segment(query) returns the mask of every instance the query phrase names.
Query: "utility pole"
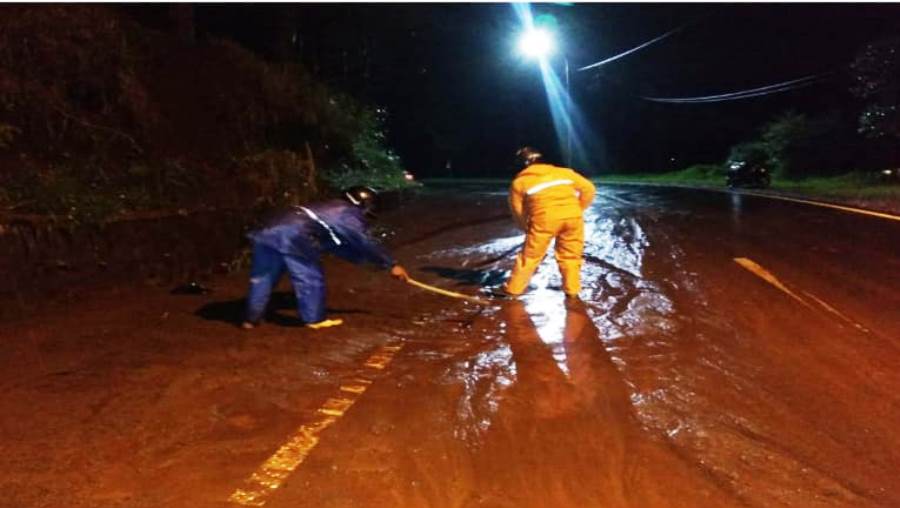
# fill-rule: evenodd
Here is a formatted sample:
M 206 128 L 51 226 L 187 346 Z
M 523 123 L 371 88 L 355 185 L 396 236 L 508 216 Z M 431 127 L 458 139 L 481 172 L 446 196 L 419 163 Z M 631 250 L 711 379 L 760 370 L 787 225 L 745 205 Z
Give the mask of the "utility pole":
M 573 120 L 572 101 L 570 83 L 570 67 L 568 58 L 564 55 L 565 67 L 566 101 L 566 121 L 567 138 L 566 142 L 567 146 L 566 153 L 566 163 L 567 167 L 571 168 L 573 155 L 572 153 L 573 139 Z

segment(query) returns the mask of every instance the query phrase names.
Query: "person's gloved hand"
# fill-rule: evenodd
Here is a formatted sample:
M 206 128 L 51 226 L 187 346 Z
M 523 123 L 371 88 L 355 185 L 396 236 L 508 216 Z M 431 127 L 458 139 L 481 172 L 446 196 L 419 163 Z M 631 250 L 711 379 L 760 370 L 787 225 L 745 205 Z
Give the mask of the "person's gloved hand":
M 390 275 L 404 282 L 406 282 L 410 279 L 409 275 L 405 269 L 401 265 L 397 264 L 392 267 L 390 271 Z

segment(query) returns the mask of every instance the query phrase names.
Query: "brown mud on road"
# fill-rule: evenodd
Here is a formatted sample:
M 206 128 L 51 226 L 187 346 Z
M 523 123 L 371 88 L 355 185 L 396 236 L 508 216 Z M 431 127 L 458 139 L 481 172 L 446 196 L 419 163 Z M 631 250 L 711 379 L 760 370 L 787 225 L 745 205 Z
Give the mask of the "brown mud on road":
M 525 299 L 482 307 L 408 288 L 380 273 L 334 261 L 326 263 L 330 308 L 346 325 L 314 332 L 296 325 L 286 282 L 275 299 L 267 324 L 248 333 L 237 328 L 246 281 L 239 276 L 215 279 L 210 295 L 174 296 L 159 288 L 121 288 L 2 324 L 0 361 L 0 507 L 216 507 L 264 505 L 274 507 L 433 507 L 900 506 L 900 405 L 898 272 L 874 272 L 866 265 L 896 266 L 896 227 L 876 224 L 872 233 L 854 218 L 798 212 L 790 241 L 772 242 L 755 223 L 783 213 L 750 199 L 737 205 L 727 195 L 691 201 L 665 190 L 603 188 L 587 218 L 583 303 L 564 303 L 552 257 L 545 261 Z M 522 239 L 507 216 L 503 193 L 471 188 L 426 193 L 406 207 L 383 217 L 383 236 L 414 277 L 445 288 L 470 293 L 501 282 Z M 824 222 L 845 234 L 819 237 L 809 225 Z

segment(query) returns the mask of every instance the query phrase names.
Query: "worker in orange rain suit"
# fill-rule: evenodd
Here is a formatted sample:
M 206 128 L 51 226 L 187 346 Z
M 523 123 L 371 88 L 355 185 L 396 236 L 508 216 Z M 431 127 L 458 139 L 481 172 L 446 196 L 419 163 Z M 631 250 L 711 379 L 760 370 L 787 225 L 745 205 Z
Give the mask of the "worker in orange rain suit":
M 592 202 L 595 196 L 595 186 L 588 180 L 573 170 L 540 162 L 542 155 L 533 148 L 525 147 L 517 151 L 517 157 L 524 168 L 515 178 L 510 187 L 509 204 L 516 222 L 527 233 L 524 246 L 517 256 L 513 270 L 504 288 L 506 294 L 514 297 L 523 293 L 535 271 L 545 255 L 551 241 L 556 238 L 555 255 L 563 280 L 563 289 L 567 297 L 577 297 L 580 291 L 580 273 L 584 244 L 584 233 L 583 212 Z

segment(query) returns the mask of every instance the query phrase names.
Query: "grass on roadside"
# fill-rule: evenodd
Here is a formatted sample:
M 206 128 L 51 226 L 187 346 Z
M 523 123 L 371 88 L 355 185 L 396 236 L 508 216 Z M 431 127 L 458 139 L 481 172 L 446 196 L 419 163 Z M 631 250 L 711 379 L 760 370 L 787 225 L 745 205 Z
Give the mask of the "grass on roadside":
M 842 175 L 827 177 L 812 177 L 798 180 L 776 179 L 771 187 L 776 190 L 818 196 L 857 199 L 900 200 L 900 184 L 893 184 L 879 183 L 870 176 L 865 174 L 853 172 Z
M 719 187 L 724 186 L 724 174 L 719 166 L 710 164 L 693 165 L 683 170 L 663 173 L 646 173 L 601 175 L 597 178 L 600 182 L 613 183 L 626 183 L 630 182 L 643 183 L 694 185 Z
M 878 181 L 878 175 L 860 172 L 852 172 L 842 175 L 822 177 L 811 177 L 795 180 L 779 178 L 774 179 L 771 190 L 812 197 L 887 202 L 892 201 L 900 203 L 900 183 L 890 184 Z M 664 173 L 606 174 L 595 175 L 594 179 L 598 184 L 613 183 L 642 183 L 699 186 L 703 187 L 722 188 L 726 186 L 724 172 L 720 166 L 712 164 L 699 164 L 682 170 Z M 508 184 L 511 179 L 493 178 L 433 178 L 424 181 L 428 184 Z
M 877 173 L 851 172 L 841 175 L 794 179 L 774 178 L 771 188 L 772 191 L 828 200 L 850 201 L 856 204 L 890 208 L 900 207 L 900 183 L 891 183 L 879 182 Z M 696 186 L 722 188 L 726 187 L 724 172 L 716 165 L 696 165 L 680 171 L 652 174 L 617 174 L 599 176 L 598 181 L 602 183 L 646 183 Z
M 512 181 L 514 174 L 507 178 L 491 177 L 431 177 L 420 180 L 426 184 L 444 185 L 447 184 L 464 184 L 468 185 L 485 184 L 508 184 Z

